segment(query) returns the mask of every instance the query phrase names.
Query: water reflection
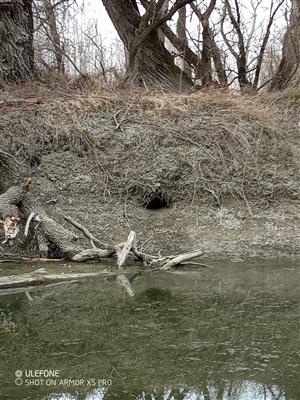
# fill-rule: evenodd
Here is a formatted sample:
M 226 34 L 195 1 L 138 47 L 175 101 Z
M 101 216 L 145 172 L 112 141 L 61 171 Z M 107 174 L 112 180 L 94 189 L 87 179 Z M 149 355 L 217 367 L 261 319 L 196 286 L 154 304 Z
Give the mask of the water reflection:
M 152 393 L 148 394 L 144 391 L 138 395 L 132 395 L 132 400 L 286 400 L 285 394 L 284 394 L 282 389 L 275 385 L 270 386 L 257 383 L 253 381 L 245 381 L 232 384 L 231 382 L 224 383 L 224 387 L 220 390 L 213 386 L 207 386 L 205 390 L 193 389 L 187 389 L 183 386 L 178 388 L 177 390 L 170 388 L 164 388 L 160 394 L 155 389 Z M 89 393 L 85 397 L 81 397 L 68 394 L 52 394 L 43 400 L 103 400 L 110 398 L 105 396 L 107 389 L 105 388 L 98 388 Z
M 299 269 L 290 265 L 286 268 L 264 267 L 260 265 L 248 266 L 227 266 L 221 265 L 220 269 L 191 274 L 174 275 L 167 273 L 140 274 L 125 272 L 126 279 L 110 279 L 31 290 L 30 294 L 18 293 L 0 297 L 0 320 L 6 321 L 5 330 L 0 331 L 0 381 L 1 399 L 12 400 L 32 399 L 37 400 L 270 400 L 300 400 L 299 327 Z M 27 370 L 47 368 L 58 369 L 62 379 L 113 379 L 110 387 L 73 387 L 67 386 L 15 387 L 14 382 L 16 369 Z

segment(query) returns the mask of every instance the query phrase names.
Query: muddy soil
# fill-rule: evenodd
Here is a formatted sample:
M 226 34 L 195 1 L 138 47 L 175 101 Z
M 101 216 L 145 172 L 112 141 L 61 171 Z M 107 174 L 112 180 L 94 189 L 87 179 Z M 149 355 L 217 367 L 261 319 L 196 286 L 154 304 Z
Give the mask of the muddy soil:
M 0 129 L 1 145 L 27 166 L 19 175 L 31 175 L 33 182 L 32 191 L 51 216 L 67 225 L 62 215 L 69 215 L 87 227 L 98 237 L 109 243 L 118 243 L 126 238 L 131 229 L 136 230 L 140 245 L 148 252 L 177 253 L 194 249 L 203 249 L 204 257 L 227 258 L 238 261 L 247 257 L 271 258 L 276 257 L 300 258 L 300 162 L 299 105 L 289 103 L 289 95 L 279 98 L 239 98 L 221 94 L 195 95 L 132 94 L 62 95 L 54 95 L 49 99 L 49 93 L 34 94 L 31 86 L 27 97 L 17 92 L 18 101 L 9 102 L 4 99 L 0 105 Z M 35 251 L 22 236 L 13 247 L 0 247 L 2 253 L 18 251 L 27 254 Z M 148 207 L 154 193 L 163 203 Z
M 111 196 L 108 189 L 91 174 L 88 160 L 68 152 L 59 152 L 42 156 L 41 163 L 33 176 L 35 193 L 51 215 L 63 221 L 62 215 L 69 215 L 83 224 L 101 239 L 111 243 L 116 243 L 124 240 L 131 229 L 136 230 L 140 245 L 145 242 L 144 247 L 148 252 L 176 253 L 193 249 L 203 249 L 204 257 L 215 258 L 228 258 L 238 261 L 246 257 L 256 257 L 265 258 L 286 257 L 295 258 L 300 257 L 300 201 L 291 199 L 282 199 L 271 202 L 261 199 L 248 202 L 241 200 L 228 200 L 220 207 L 215 203 L 214 198 L 194 199 L 190 202 L 176 201 L 168 208 L 154 209 L 145 209 L 137 199 Z

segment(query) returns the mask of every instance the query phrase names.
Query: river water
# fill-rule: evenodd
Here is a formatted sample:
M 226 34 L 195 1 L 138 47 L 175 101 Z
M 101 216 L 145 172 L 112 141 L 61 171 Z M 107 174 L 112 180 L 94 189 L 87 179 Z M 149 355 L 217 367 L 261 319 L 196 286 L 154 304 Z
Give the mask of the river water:
M 300 269 L 298 263 L 274 261 L 263 262 L 253 261 L 232 264 L 211 261 L 212 269 L 179 270 L 175 273 L 152 272 L 138 275 L 130 268 L 127 276 L 132 283 L 135 295 L 129 295 L 114 277 L 31 289 L 26 292 L 0 295 L 0 400 L 74 400 L 129 399 L 144 400 L 300 400 L 300 340 L 299 297 Z M 2 275 L 33 269 L 39 266 L 0 265 Z M 75 268 L 64 265 L 52 267 L 66 272 Z M 106 267 L 85 265 L 84 270 Z

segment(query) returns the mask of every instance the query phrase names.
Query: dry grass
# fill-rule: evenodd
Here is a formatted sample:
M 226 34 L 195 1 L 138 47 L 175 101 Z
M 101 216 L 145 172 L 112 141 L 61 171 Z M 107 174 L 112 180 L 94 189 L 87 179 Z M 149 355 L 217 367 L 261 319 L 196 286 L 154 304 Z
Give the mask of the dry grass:
M 116 91 L 109 87 L 97 92 L 84 89 L 66 92 L 60 87 L 50 90 L 47 86 L 35 84 L 10 90 L 9 96 L 26 98 L 26 102 L 20 107 L 2 105 L 5 109 L 0 118 L 0 132 L 3 146 L 22 160 L 31 161 L 41 154 L 60 151 L 71 151 L 80 156 L 91 157 L 98 175 L 109 182 L 110 193 L 143 196 L 158 183 L 170 193 L 174 200 L 197 201 L 205 192 L 220 204 L 223 197 L 238 197 L 245 200 L 264 197 L 271 199 L 282 197 L 298 197 L 300 176 L 296 145 L 299 137 L 299 107 L 289 94 L 271 95 L 250 95 L 242 97 L 238 94 L 218 91 L 208 91 L 186 94 L 139 91 Z

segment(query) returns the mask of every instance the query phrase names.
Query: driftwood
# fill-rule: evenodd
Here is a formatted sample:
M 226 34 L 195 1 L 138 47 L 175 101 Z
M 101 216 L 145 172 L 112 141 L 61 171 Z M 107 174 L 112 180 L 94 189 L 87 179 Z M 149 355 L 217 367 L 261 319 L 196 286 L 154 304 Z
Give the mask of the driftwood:
M 193 259 L 202 255 L 203 253 L 201 250 L 192 253 L 182 254 L 181 254 L 167 262 L 163 265 L 161 267 L 162 270 L 167 270 L 173 267 L 178 265 L 183 262 L 188 260 Z
M 0 282 L 0 290 L 3 289 L 23 287 L 41 285 L 45 285 L 53 283 L 69 281 L 75 281 L 92 278 L 101 277 L 117 276 L 119 272 L 110 272 L 104 271 L 84 273 L 50 273 L 46 272 L 44 267 L 33 272 L 20 275 L 6 276 L 1 277 Z
M 131 231 L 126 242 L 123 246 L 119 245 L 115 247 L 117 247 L 117 249 L 121 248 L 121 250 L 119 253 L 117 250 L 117 256 L 118 258 L 117 265 L 119 269 L 123 268 L 124 265 L 127 257 L 132 248 L 133 245 L 136 237 L 136 235 L 134 231 Z
M 91 249 L 83 250 L 72 257 L 72 261 L 81 262 L 89 260 L 107 258 L 111 257 L 115 254 L 115 250 L 114 249 L 108 250 L 110 249 L 101 249 L 93 248 Z

